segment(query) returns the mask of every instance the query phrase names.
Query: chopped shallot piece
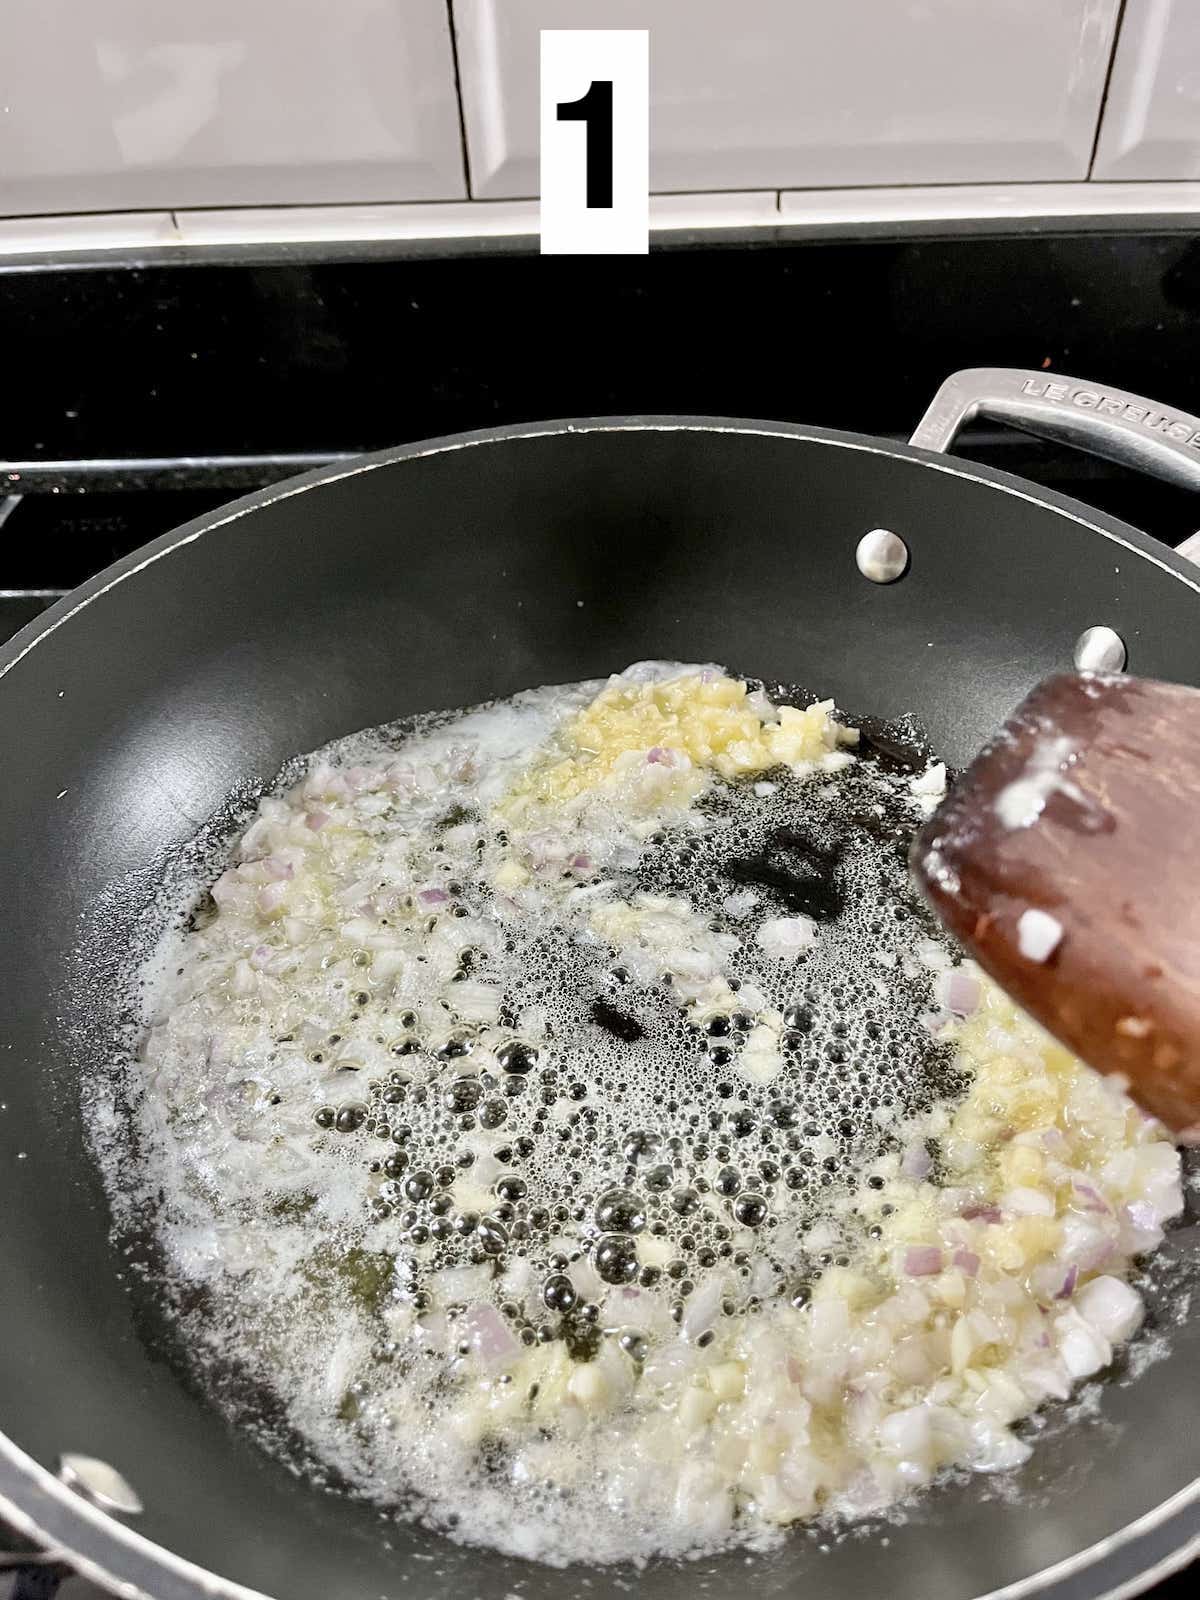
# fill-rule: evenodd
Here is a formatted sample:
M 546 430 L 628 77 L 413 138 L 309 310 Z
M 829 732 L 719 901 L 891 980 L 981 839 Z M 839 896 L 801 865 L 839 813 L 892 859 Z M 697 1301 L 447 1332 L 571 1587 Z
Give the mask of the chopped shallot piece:
M 1065 1275 L 1061 1286 L 1056 1294 L 1055 1299 L 1069 1299 L 1074 1292 L 1078 1277 L 1078 1267 L 1073 1264 L 1068 1269 Z
M 1072 1185 L 1073 1191 L 1084 1198 L 1087 1203 L 1081 1209 L 1099 1214 L 1111 1214 L 1112 1209 L 1097 1189 L 1089 1183 L 1075 1179 Z
M 1102 1276 L 1094 1279 L 1081 1289 L 1077 1298 L 1077 1306 L 1081 1315 L 1101 1337 L 1114 1342 L 1122 1342 L 1130 1337 L 1140 1324 L 1143 1314 L 1143 1303 L 1137 1292 L 1120 1279 L 1110 1276 Z
M 287 884 L 282 881 L 274 881 L 263 886 L 259 891 L 256 898 L 256 907 L 262 915 L 272 915 L 279 911 L 286 902 L 287 894 Z
M 763 923 L 756 935 L 756 943 L 770 956 L 781 959 L 794 959 L 809 949 L 816 940 L 817 930 L 815 922 L 805 915 L 769 919 Z
M 933 1168 L 933 1160 L 923 1141 L 915 1140 L 906 1147 L 900 1165 L 900 1172 L 906 1177 L 919 1181 L 929 1176 Z
M 484 1366 L 502 1366 L 510 1363 L 521 1351 L 521 1346 L 498 1310 L 490 1303 L 482 1303 L 469 1308 L 457 1325 L 464 1335 L 473 1352 Z
M 946 793 L 947 776 L 945 763 L 931 762 L 923 772 L 910 779 L 909 784 L 910 792 L 919 796 L 940 797 Z
M 978 1008 L 982 992 L 979 980 L 959 967 L 940 974 L 935 989 L 939 1005 L 961 1019 L 972 1015 Z
M 909 1246 L 903 1253 L 903 1271 L 908 1275 L 913 1277 L 934 1275 L 940 1272 L 943 1266 L 943 1251 L 937 1246 Z

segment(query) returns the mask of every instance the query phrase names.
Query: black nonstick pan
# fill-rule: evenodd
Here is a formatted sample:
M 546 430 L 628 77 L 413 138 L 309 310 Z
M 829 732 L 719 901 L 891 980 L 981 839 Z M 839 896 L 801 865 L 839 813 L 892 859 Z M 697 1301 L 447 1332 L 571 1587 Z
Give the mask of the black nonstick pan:
M 1098 1421 L 1053 1430 L 1006 1490 L 978 1481 L 928 1494 L 904 1523 L 835 1541 L 798 1534 L 778 1553 L 632 1571 L 539 1568 L 453 1544 L 306 1485 L 234 1433 L 142 1335 L 80 1124 L 79 1076 L 102 1069 L 112 1040 L 79 1024 L 86 997 L 77 954 L 85 929 L 111 953 L 126 949 L 150 899 L 156 862 L 196 831 L 237 784 L 268 781 L 286 758 L 348 731 L 421 710 L 465 705 L 528 686 L 600 675 L 640 658 L 717 659 L 744 673 L 813 686 L 851 711 L 916 716 L 948 760 L 963 763 L 1037 678 L 1079 660 L 1200 685 L 1200 570 L 1137 531 L 1065 498 L 941 454 L 972 414 L 1004 418 L 1200 488 L 1200 421 L 1117 392 L 1036 373 L 964 372 L 945 385 L 910 446 L 786 424 L 673 417 L 585 420 L 505 428 L 391 450 L 265 490 L 164 537 L 93 579 L 20 634 L 0 653 L 0 909 L 0 1279 L 5 1309 L 0 1361 L 0 1512 L 49 1554 L 122 1594 L 177 1600 L 258 1592 L 284 1600 L 489 1600 L 611 1596 L 635 1583 L 647 1600 L 740 1593 L 954 1600 L 990 1595 L 1123 1596 L 1179 1565 L 1200 1545 L 1200 1317 L 1170 1331 L 1169 1353 L 1133 1381 L 1109 1384 Z M 1172 1236 L 1181 1262 L 1197 1254 L 1199 1229 L 1185 1221 Z M 137 1496 L 86 1459 L 115 1466 Z

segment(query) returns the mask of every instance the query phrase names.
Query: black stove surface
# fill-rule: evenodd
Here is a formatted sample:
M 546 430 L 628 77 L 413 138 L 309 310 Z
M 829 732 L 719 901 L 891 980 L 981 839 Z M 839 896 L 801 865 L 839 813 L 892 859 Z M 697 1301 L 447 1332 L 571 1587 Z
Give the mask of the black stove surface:
M 292 258 L 0 271 L 0 333 L 7 412 L 0 441 L 0 617 L 9 629 L 126 550 L 239 493 L 335 456 L 467 429 L 555 417 L 660 412 L 788 419 L 898 438 L 907 437 L 943 377 L 964 365 L 1005 365 L 1064 372 L 1143 393 L 1165 404 L 1200 412 L 1200 241 L 1187 234 L 1121 232 L 670 246 L 643 258 L 541 258 L 527 251 L 331 261 Z M 961 453 L 1064 490 L 1176 544 L 1195 527 L 1192 496 L 1008 431 L 963 437 Z
M 907 431 L 945 373 L 963 365 L 1051 366 L 1186 406 L 1196 398 L 1200 240 L 1178 233 L 1080 233 L 666 246 L 645 257 L 541 258 L 527 250 L 321 262 L 280 251 L 270 259 L 0 272 L 0 310 L 9 411 L 5 454 L 115 457 L 366 448 L 514 419 L 640 411 L 786 417 L 869 432 Z
M 460 430 L 562 416 L 679 413 L 786 419 L 904 439 L 943 378 L 957 368 L 982 365 L 1030 367 L 1141 392 L 1166 405 L 1200 413 L 1200 240 L 1185 232 L 1026 232 L 1016 235 L 873 237 L 855 240 L 679 242 L 643 258 L 542 259 L 523 247 L 492 253 L 377 252 L 369 259 L 317 260 L 289 251 L 188 263 L 0 269 L 0 333 L 6 406 L 0 433 L 0 638 L 7 637 L 70 588 L 138 545 L 244 492 L 339 456 Z M 967 433 L 959 452 L 1070 494 L 1176 545 L 1200 524 L 1194 496 L 1008 431 Z M 1181 1600 L 1195 1591 L 1195 1568 L 1158 1587 L 1157 1600 Z M 62 1600 L 98 1600 L 99 1591 L 75 1578 L 61 1588 Z M 0 1575 L 0 1600 L 8 1600 L 12 1580 Z

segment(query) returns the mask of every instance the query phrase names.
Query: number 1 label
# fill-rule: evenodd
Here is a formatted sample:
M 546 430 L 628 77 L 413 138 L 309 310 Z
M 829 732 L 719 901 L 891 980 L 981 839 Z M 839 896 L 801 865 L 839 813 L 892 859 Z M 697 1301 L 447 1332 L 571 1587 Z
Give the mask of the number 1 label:
M 613 204 L 613 85 L 611 80 L 594 81 L 580 100 L 558 104 L 557 115 L 559 121 L 583 121 L 587 127 L 586 166 L 586 206 L 590 209 L 611 209 Z
M 647 253 L 648 241 L 648 34 L 646 30 L 541 30 L 541 252 L 555 254 Z

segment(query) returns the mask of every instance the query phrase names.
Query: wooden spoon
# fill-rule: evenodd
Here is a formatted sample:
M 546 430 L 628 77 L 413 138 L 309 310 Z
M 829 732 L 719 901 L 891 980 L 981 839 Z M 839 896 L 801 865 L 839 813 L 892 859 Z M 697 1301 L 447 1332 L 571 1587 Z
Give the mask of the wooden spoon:
M 1032 692 L 973 763 L 914 841 L 910 862 L 918 884 L 948 929 L 988 973 L 1031 1015 L 1095 1069 L 1125 1076 L 1132 1096 L 1187 1142 L 1200 1142 L 1200 690 L 1115 675 L 1084 673 L 1051 677 Z

